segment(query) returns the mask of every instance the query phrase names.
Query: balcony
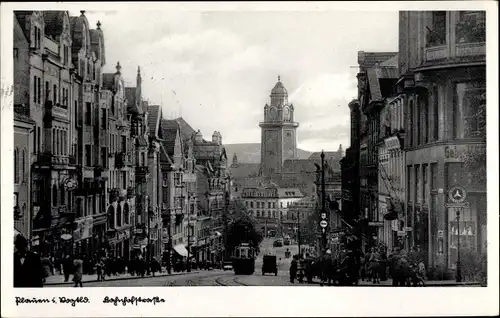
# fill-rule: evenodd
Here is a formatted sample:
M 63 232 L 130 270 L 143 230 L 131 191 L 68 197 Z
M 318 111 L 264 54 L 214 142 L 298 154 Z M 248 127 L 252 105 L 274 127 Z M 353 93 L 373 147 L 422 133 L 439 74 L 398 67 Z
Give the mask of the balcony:
M 124 152 L 117 152 L 115 156 L 115 167 L 117 168 L 121 168 L 129 166 L 132 166 L 132 156 Z
M 48 166 L 55 166 L 57 165 L 62 166 L 66 166 L 75 165 L 76 163 L 76 157 L 72 156 L 55 155 L 50 153 L 42 153 L 37 156 L 37 161 L 35 162 L 39 165 Z

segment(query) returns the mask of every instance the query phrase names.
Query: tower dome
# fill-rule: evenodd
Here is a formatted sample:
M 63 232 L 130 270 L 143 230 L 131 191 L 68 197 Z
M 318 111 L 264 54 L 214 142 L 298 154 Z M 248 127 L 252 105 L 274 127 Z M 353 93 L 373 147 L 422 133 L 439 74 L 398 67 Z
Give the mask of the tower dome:
M 275 85 L 271 91 L 271 96 L 270 94 L 271 100 L 271 106 L 282 106 L 288 103 L 288 95 L 287 91 L 282 83 L 280 79 L 280 76 L 278 76 L 278 81 Z
M 288 96 L 287 91 L 283 85 L 280 79 L 280 76 L 278 76 L 278 81 L 275 85 L 271 92 L 271 95 L 284 95 Z

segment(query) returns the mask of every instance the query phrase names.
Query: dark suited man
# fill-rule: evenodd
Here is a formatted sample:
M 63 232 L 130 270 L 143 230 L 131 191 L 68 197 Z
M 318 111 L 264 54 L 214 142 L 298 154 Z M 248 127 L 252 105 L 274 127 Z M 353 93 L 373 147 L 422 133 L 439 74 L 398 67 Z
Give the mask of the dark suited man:
M 14 287 L 22 287 L 26 288 L 43 287 L 43 282 L 45 274 L 44 268 L 42 264 L 40 256 L 28 250 L 28 241 L 21 235 L 17 235 L 15 239 L 14 244 L 16 250 L 14 253 Z

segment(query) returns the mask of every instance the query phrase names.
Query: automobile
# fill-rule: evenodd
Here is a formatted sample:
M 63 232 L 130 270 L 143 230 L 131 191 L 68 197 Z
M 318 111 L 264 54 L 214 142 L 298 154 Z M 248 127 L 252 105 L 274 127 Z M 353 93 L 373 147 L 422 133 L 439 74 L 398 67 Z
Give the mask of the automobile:
M 225 261 L 223 264 L 223 269 L 224 271 L 229 270 L 233 270 L 232 262 L 230 261 Z
M 289 246 L 291 242 L 290 237 L 285 237 L 283 243 L 283 244 L 288 246 L 288 244 Z
M 275 240 L 273 243 L 273 247 L 281 247 L 283 246 L 283 242 L 280 240 Z
M 276 277 L 277 276 L 278 270 L 276 256 L 274 255 L 264 255 L 263 260 L 262 271 L 262 275 L 264 275 L 267 273 L 274 273 Z

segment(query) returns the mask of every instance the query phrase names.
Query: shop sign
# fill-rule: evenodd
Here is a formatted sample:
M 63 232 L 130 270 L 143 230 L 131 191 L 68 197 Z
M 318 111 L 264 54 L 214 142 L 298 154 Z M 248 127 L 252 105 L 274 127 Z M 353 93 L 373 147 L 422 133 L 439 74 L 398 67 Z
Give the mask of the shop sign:
M 404 231 L 397 231 L 397 235 L 400 237 L 404 237 L 406 234 L 406 232 Z
M 393 150 L 399 150 L 401 147 L 400 142 L 398 137 L 393 136 L 386 139 L 384 141 L 386 148 L 388 151 Z
M 444 231 L 442 230 L 438 230 L 437 235 L 438 238 L 443 238 L 444 236 Z
M 93 233 L 92 231 L 93 227 L 93 220 L 92 216 L 88 216 L 75 220 L 76 225 L 76 229 L 73 232 L 73 237 L 74 241 L 78 241 L 86 239 L 92 237 Z
M 408 232 L 412 231 L 412 227 L 405 227 L 404 226 L 403 231 Z
M 378 227 L 383 226 L 383 222 L 368 222 L 368 225 L 371 226 Z

